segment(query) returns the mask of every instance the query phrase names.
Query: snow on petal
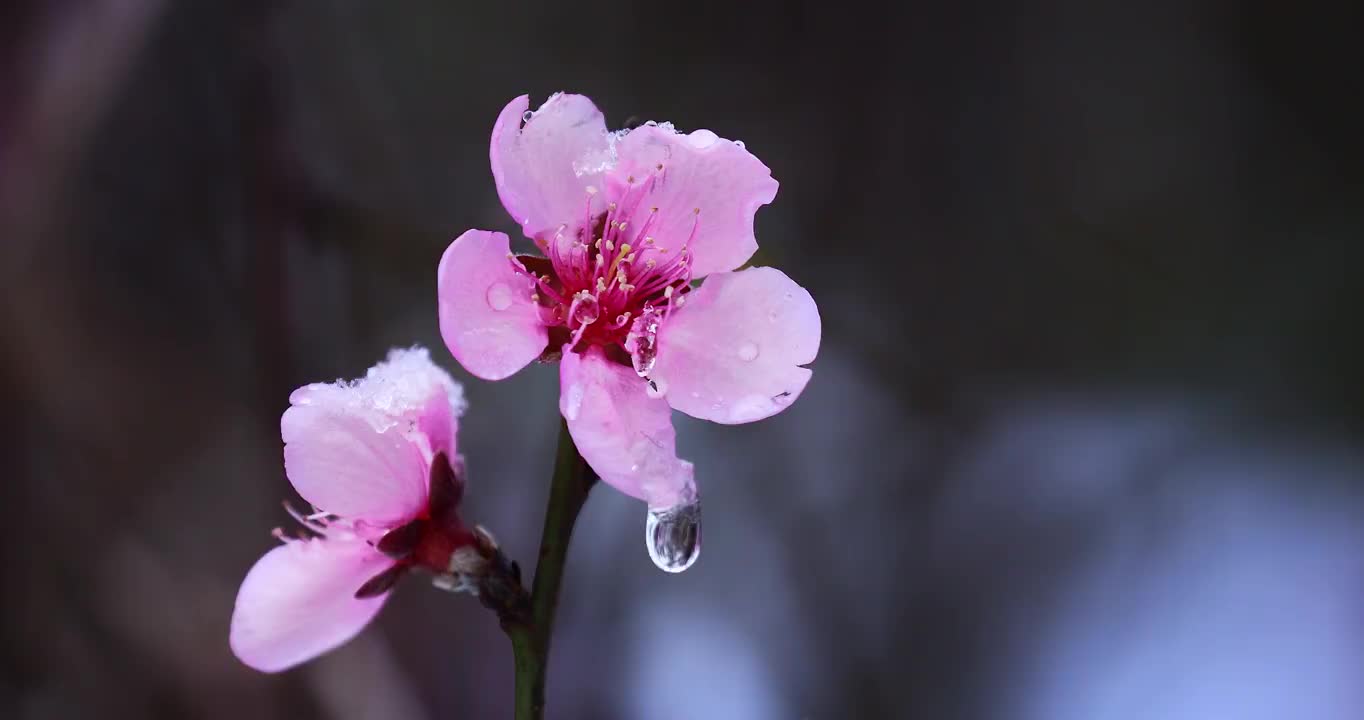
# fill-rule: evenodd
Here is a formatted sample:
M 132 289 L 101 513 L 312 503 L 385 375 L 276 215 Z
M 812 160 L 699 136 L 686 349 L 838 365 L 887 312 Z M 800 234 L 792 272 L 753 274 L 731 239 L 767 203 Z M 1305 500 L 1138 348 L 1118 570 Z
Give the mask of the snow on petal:
M 360 539 L 345 537 L 290 541 L 269 551 L 253 566 L 242 583 L 231 621 L 229 643 L 234 653 L 244 664 L 265 672 L 278 672 L 320 655 L 350 640 L 372 619 L 386 601 L 387 594 L 365 599 L 354 599 L 354 592 L 393 563 Z
M 401 524 L 417 516 L 426 504 L 428 479 L 421 445 L 409 438 L 402 424 L 377 432 L 366 415 L 323 404 L 305 404 L 288 407 L 281 419 L 286 475 L 300 495 L 320 510 L 349 519 L 387 527 Z
M 458 421 L 466 406 L 462 387 L 445 371 L 431 362 L 429 353 L 425 348 L 392 349 L 386 360 L 369 369 L 365 377 L 353 382 L 315 383 L 297 389 L 290 397 L 291 404 L 328 408 L 335 412 L 362 416 L 368 419 L 375 430 L 381 432 L 395 426 L 401 426 L 407 435 L 416 442 L 428 444 L 430 452 L 456 453 L 455 436 Z
M 754 233 L 754 216 L 760 206 L 773 202 L 779 185 L 766 166 L 739 143 L 721 138 L 709 130 L 698 130 L 687 135 L 679 134 L 666 124 L 639 126 L 618 142 L 619 161 L 611 174 L 614 178 L 636 178 L 638 183 L 656 173 L 657 179 L 636 213 L 635 225 L 644 224 L 643 215 L 658 207 L 658 222 L 649 233 L 667 247 L 681 247 L 696 230 L 689 247 L 692 276 L 699 278 L 711 273 L 732 270 L 747 261 L 758 247 Z
M 506 234 L 479 230 L 469 230 L 453 241 L 442 257 L 438 270 L 439 319 L 442 336 L 453 355 L 471 373 L 486 380 L 500 380 L 513 374 L 540 355 L 548 343 L 548 334 L 540 318 L 538 305 L 533 301 L 534 282 L 527 274 L 516 272 L 509 257 L 509 240 Z
M 666 387 L 666 398 L 672 407 L 695 417 L 729 425 L 761 420 L 782 411 L 799 396 L 811 376 L 811 370 L 800 366 L 814 361 L 820 344 L 821 324 L 818 310 L 810 294 L 778 269 L 762 267 L 710 276 L 701 287 L 689 294 L 685 305 L 674 312 L 659 332 L 657 362 L 651 377 Z
M 611 166 L 613 155 L 602 114 L 586 96 L 559 93 L 552 96 L 536 111 L 528 114 L 529 99 L 523 95 L 510 102 L 501 113 L 493 130 L 490 149 L 490 160 L 497 189 L 504 206 L 528 237 L 554 231 L 559 225 L 586 217 L 589 186 L 600 185 L 601 174 Z
M 675 435 L 667 402 L 647 396 L 646 385 L 631 368 L 608 361 L 596 348 L 582 354 L 566 353 L 561 362 L 561 411 L 578 451 L 603 480 L 622 492 L 660 507 L 670 506 L 679 501 L 678 495 L 692 484 L 693 464 L 676 458 Z

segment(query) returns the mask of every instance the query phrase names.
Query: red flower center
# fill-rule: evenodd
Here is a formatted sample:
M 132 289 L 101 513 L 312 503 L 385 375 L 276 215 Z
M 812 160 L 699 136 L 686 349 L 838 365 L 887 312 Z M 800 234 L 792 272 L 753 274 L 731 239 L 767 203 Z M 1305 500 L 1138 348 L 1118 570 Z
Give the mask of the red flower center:
M 650 233 L 660 225 L 659 208 L 643 206 L 660 176 L 653 175 L 643 184 L 629 176 L 618 200 L 608 203 L 606 212 L 587 217 L 577 226 L 564 225 L 550 237 L 538 236 L 535 243 L 546 253 L 548 260 L 526 256 L 513 260 L 519 272 L 529 273 L 536 281 L 535 297 L 545 325 L 561 330 L 551 340 L 579 352 L 590 346 L 602 347 L 619 360 L 621 350 L 628 354 L 638 374 L 645 377 L 652 368 L 659 326 L 673 308 L 684 304 L 691 277 L 689 247 L 699 225 L 699 208 L 693 210 L 694 221 L 690 235 L 674 246 Z M 590 187 L 588 206 L 596 190 Z

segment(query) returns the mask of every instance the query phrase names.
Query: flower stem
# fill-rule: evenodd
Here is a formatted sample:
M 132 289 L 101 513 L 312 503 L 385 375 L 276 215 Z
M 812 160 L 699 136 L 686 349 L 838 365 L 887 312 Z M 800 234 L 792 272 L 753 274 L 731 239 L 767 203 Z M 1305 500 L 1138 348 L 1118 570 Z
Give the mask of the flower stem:
M 545 683 L 553 626 L 569 543 L 577 517 L 597 476 L 579 455 L 565 424 L 561 422 L 554 472 L 547 506 L 531 596 L 530 621 L 509 623 L 504 626 L 513 646 L 515 669 L 515 720 L 542 720 L 545 702 Z

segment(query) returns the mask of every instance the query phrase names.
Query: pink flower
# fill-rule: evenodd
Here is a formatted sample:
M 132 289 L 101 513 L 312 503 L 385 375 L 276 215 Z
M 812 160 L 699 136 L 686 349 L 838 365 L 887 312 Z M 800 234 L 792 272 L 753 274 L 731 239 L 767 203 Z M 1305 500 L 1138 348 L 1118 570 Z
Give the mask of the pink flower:
M 468 230 L 449 246 L 439 266 L 439 313 L 443 337 L 456 358 L 473 374 L 490 381 L 505 378 L 537 358 L 551 359 L 562 351 L 560 408 L 579 451 L 604 481 L 656 508 L 680 507 L 696 501 L 691 464 L 677 458 L 669 408 L 728 425 L 764 419 L 788 407 L 808 384 L 822 329 L 816 305 L 808 292 L 777 269 L 760 267 L 734 272 L 758 249 L 752 226 L 756 209 L 774 200 L 778 185 L 765 165 L 739 144 L 702 129 L 682 135 L 665 122 L 608 134 L 602 115 L 587 97 L 557 93 L 531 114 L 525 95 L 505 106 L 493 130 L 489 155 L 502 204 L 547 257 L 510 256 L 507 234 Z
M 267 552 L 249 571 L 240 588 L 231 622 L 230 645 L 241 662 L 268 673 L 283 670 L 337 647 L 356 635 L 382 607 L 394 583 L 411 568 L 428 569 L 447 581 L 459 582 L 461 563 L 476 562 L 477 553 L 457 552 L 473 548 L 474 538 L 457 514 L 464 482 L 456 449 L 457 422 L 464 408 L 462 388 L 431 362 L 425 349 L 395 350 L 360 381 L 308 385 L 295 391 L 281 420 L 286 474 L 298 493 L 316 509 L 308 517 L 289 511 L 315 537 L 289 538 L 275 531 L 284 544 Z

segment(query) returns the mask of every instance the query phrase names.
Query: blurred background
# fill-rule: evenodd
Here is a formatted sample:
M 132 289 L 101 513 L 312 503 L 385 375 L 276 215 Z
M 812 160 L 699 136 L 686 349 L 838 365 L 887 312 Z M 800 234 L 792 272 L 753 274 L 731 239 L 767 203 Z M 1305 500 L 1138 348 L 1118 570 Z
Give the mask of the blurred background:
M 459 439 L 473 474 L 465 517 L 491 527 L 512 557 L 533 563 L 557 427 L 557 369 L 541 365 L 495 386 L 467 376 L 437 333 L 434 268 L 447 242 L 470 226 L 515 233 L 496 196 L 487 160 L 488 134 L 501 107 L 519 93 L 586 92 L 618 127 L 633 116 L 742 139 L 782 183 L 776 202 L 758 213 L 759 263 L 778 265 L 814 293 L 824 320 L 824 341 L 808 391 L 786 413 L 752 426 L 720 427 L 677 416 L 682 454 L 695 461 L 706 505 L 705 549 L 697 566 L 676 577 L 656 571 L 643 549 L 643 506 L 602 486 L 593 493 L 574 537 L 550 675 L 551 718 L 1178 720 L 1364 717 L 1364 249 L 1364 152 L 1355 20 L 1212 1 L 1137 8 L 1075 0 L 962 7 L 949 3 L 550 3 L 27 0 L 0 7 L 0 382 L 8 411 L 0 471 L 0 716 L 7 718 L 509 718 L 512 654 L 493 617 L 473 600 L 407 581 L 374 625 L 341 651 L 272 677 L 241 667 L 225 642 L 236 585 L 287 519 L 278 419 L 294 386 L 362 374 L 391 347 L 422 343 L 465 384 L 471 407 Z

